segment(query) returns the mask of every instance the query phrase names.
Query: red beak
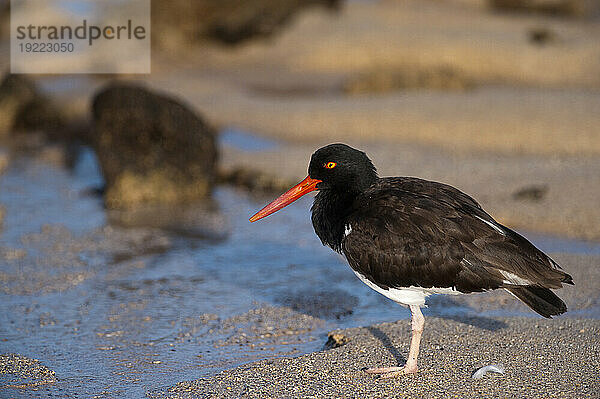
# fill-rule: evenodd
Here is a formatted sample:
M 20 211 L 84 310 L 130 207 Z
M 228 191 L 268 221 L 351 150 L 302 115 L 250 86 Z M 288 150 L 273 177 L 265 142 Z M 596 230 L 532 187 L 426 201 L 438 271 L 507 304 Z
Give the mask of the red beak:
M 305 179 L 293 187 L 276 199 L 262 209 L 250 218 L 248 221 L 253 222 L 263 218 L 279 210 L 295 201 L 304 195 L 317 189 L 317 184 L 323 181 L 317 179 L 313 179 L 308 176 Z

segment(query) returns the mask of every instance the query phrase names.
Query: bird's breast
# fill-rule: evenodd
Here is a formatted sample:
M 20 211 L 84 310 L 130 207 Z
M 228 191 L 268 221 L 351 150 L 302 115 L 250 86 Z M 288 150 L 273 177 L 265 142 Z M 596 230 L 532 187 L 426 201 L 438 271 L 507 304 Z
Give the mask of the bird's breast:
M 407 306 L 413 305 L 424 306 L 427 297 L 433 294 L 444 294 L 457 295 L 462 293 L 451 287 L 435 287 L 427 288 L 412 286 L 405 287 L 383 288 L 372 282 L 365 276 L 354 270 L 354 272 L 361 281 L 374 290 L 397 303 Z

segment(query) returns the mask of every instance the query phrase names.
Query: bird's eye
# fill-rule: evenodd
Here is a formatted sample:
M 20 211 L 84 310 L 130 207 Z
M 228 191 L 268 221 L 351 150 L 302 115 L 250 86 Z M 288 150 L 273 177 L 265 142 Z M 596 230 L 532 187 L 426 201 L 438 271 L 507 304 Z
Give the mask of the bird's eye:
M 335 168 L 337 164 L 334 162 L 328 162 L 323 166 L 326 168 L 331 169 Z

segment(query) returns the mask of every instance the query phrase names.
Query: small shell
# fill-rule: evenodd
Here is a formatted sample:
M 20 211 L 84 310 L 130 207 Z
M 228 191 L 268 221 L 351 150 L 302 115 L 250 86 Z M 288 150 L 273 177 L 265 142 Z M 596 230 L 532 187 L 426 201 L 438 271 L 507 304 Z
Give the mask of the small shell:
M 493 372 L 501 374 L 504 374 L 504 369 L 502 365 L 488 365 L 478 369 L 472 376 L 473 379 L 480 379 L 488 372 Z

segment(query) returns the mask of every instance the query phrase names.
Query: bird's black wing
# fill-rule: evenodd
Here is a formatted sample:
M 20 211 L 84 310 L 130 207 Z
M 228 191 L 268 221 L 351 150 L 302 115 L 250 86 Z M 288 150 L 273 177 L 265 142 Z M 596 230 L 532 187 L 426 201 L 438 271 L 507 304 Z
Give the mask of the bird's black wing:
M 342 243 L 342 250 L 353 269 L 382 288 L 417 286 L 426 288 L 437 287 L 453 287 L 462 292 L 472 292 L 516 285 L 532 285 L 549 288 L 559 288 L 562 282 L 571 282 L 570 276 L 559 270 L 556 263 L 517 233 L 499 224 L 484 211 L 475 200 L 451 186 L 414 178 L 384 178 L 356 199 L 352 211 L 346 220 L 348 233 Z

